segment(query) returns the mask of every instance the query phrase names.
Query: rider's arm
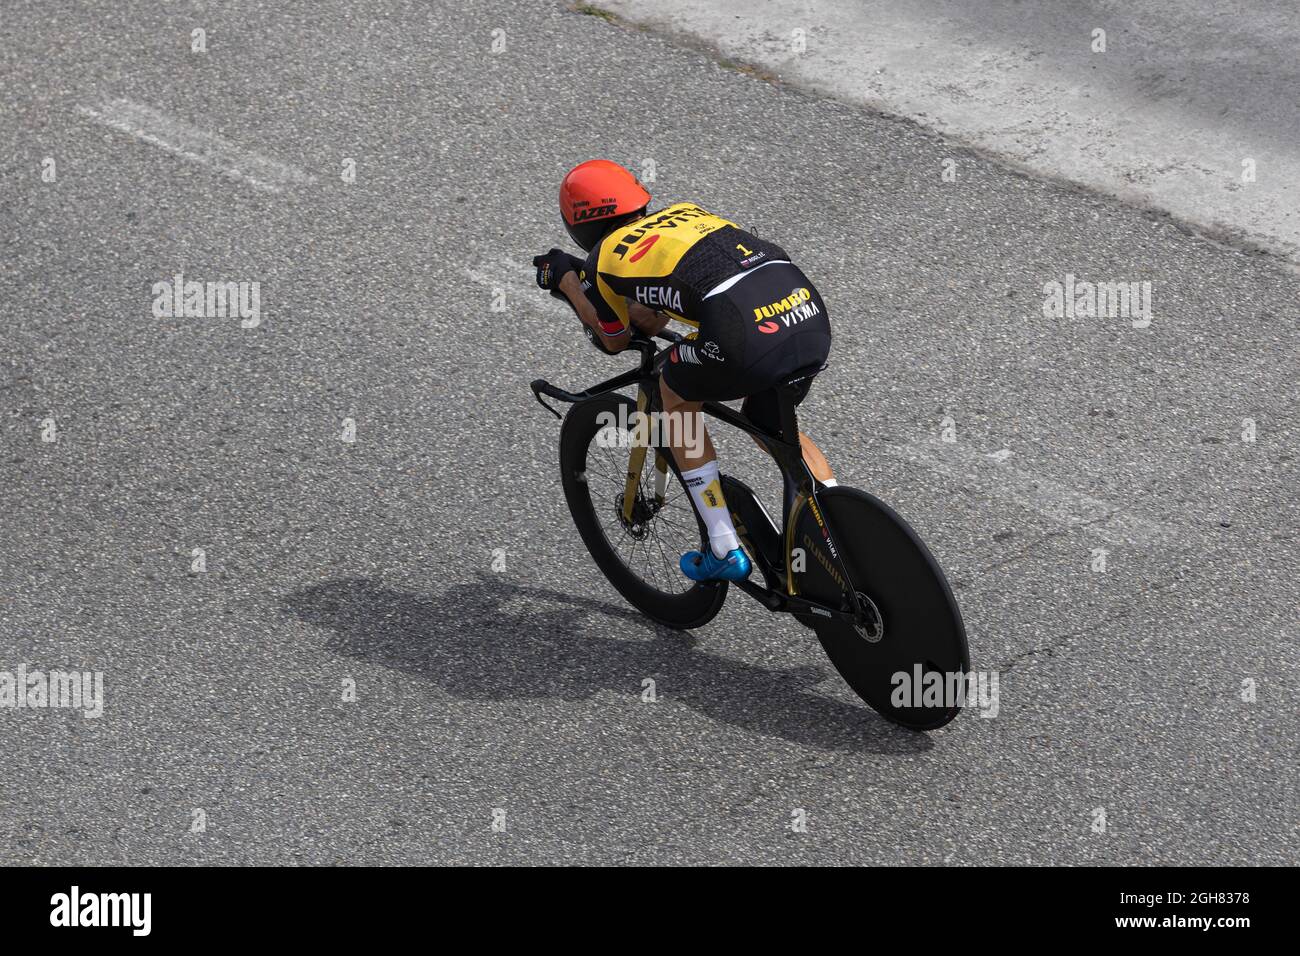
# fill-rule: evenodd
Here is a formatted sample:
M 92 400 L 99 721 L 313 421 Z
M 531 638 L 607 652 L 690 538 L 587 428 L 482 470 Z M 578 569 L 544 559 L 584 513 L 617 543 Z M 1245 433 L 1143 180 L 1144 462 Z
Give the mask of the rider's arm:
M 671 320 L 668 316 L 654 311 L 639 303 L 627 299 L 627 308 L 630 320 L 635 327 L 645 335 L 652 337 L 665 329 Z
M 610 309 L 610 315 L 602 315 L 602 311 L 591 300 L 583 289 L 581 280 L 576 272 L 571 272 L 564 275 L 559 286 L 561 292 L 568 298 L 578 317 L 591 331 L 595 337 L 594 341 L 605 351 L 611 353 L 621 352 L 627 347 L 629 340 L 627 328 Z

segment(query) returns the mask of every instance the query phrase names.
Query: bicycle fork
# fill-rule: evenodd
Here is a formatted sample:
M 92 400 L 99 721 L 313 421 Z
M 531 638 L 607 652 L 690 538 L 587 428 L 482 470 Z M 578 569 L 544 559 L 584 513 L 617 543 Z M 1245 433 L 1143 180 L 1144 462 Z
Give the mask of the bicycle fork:
M 632 524 L 637 493 L 646 456 L 650 446 L 651 428 L 651 404 L 649 391 L 644 385 L 639 389 L 637 404 L 637 422 L 632 433 L 632 446 L 629 457 L 622 507 L 622 514 L 625 521 Z M 654 502 L 656 509 L 664 504 L 667 489 L 669 466 L 666 456 L 662 449 L 656 447 L 654 486 Z

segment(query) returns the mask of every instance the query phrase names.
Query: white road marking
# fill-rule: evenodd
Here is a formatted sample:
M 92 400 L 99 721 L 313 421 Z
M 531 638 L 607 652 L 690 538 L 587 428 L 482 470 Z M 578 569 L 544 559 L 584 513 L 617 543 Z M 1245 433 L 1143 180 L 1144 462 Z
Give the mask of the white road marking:
M 1121 506 L 1089 496 L 1061 483 L 1010 467 L 1001 452 L 986 454 L 967 449 L 960 444 L 929 440 L 904 444 L 879 446 L 889 455 L 935 471 L 990 496 L 1001 497 L 1070 527 L 1092 525 L 1090 532 L 1111 543 L 1167 547 L 1185 543 L 1192 532 L 1127 512 Z
M 223 175 L 243 182 L 261 191 L 280 192 L 284 186 L 310 184 L 316 181 L 313 176 L 297 168 L 260 155 L 182 121 L 167 116 L 149 107 L 124 99 L 115 99 L 96 108 L 80 107 L 79 112 L 95 121 L 192 162 L 215 169 Z
M 530 265 L 497 259 L 495 260 L 479 260 L 481 266 L 486 267 L 487 271 L 483 268 L 463 267 L 461 271 L 470 280 L 489 289 L 512 288 L 518 291 L 527 289 L 539 291 L 535 281 L 535 268 Z

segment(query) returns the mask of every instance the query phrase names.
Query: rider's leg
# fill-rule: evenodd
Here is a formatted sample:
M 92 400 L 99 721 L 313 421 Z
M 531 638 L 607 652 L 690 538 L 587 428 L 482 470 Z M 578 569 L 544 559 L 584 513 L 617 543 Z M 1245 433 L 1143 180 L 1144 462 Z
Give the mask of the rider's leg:
M 800 443 L 803 460 L 816 480 L 825 485 L 832 486 L 836 484 L 831 467 L 821 450 L 807 434 L 800 431 Z M 751 436 L 759 447 L 766 453 L 771 454 L 765 443 L 756 436 Z
M 688 401 L 675 393 L 661 376 L 660 383 L 660 393 L 666 420 L 670 425 L 666 436 L 673 456 L 680 470 L 684 472 L 716 461 L 716 451 L 704 426 L 701 401 Z
M 667 428 L 667 441 L 697 511 L 706 528 L 714 557 L 721 559 L 741 546 L 722 492 L 716 452 L 703 423 L 702 403 L 684 400 L 661 377 L 660 390 Z
M 778 432 L 779 400 L 775 391 L 771 389 L 752 394 L 746 398 L 741 410 L 752 421 L 771 431 Z M 834 485 L 835 481 L 830 465 L 820 449 L 810 437 L 801 431 L 799 437 L 802 456 L 805 464 L 816 480 L 823 484 Z M 796 396 L 796 401 L 801 402 L 806 395 L 811 382 L 810 380 Z M 751 433 L 756 443 L 765 453 L 772 454 L 763 441 Z
M 818 482 L 832 486 L 837 483 L 835 479 L 830 465 L 822 452 L 809 436 L 801 431 L 800 436 L 800 443 L 803 460 Z

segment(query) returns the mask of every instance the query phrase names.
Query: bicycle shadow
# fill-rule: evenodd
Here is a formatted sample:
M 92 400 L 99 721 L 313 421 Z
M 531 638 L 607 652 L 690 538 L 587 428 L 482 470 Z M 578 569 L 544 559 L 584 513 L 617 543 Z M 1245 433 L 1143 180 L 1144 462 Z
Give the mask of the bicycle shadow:
M 586 699 L 600 690 L 639 696 L 643 678 L 654 678 L 659 696 L 681 702 L 707 717 L 751 732 L 825 750 L 893 754 L 919 753 L 934 746 L 927 736 L 892 725 L 863 704 L 855 706 L 818 695 L 810 689 L 825 678 L 837 679 L 831 666 L 770 669 L 716 656 L 700 649 L 694 636 L 656 625 L 635 612 L 597 600 L 509 581 L 499 574 L 482 574 L 476 582 L 455 586 L 434 597 L 395 590 L 367 578 L 342 579 L 304 588 L 284 597 L 284 607 L 305 622 L 334 631 L 329 648 L 344 655 L 426 678 L 453 696 L 466 700 Z M 606 636 L 609 628 L 590 621 L 591 615 L 619 619 L 620 628 L 651 636 L 617 639 Z

